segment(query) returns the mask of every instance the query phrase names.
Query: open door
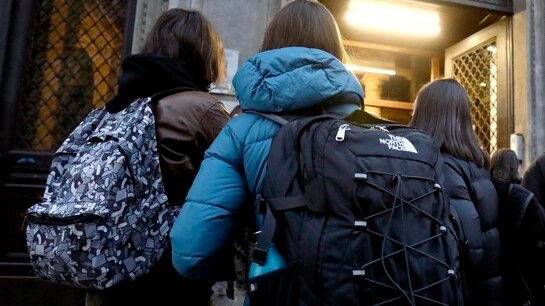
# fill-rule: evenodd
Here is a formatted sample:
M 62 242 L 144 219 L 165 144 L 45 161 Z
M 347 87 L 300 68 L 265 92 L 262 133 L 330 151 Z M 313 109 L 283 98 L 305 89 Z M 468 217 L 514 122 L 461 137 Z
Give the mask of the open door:
M 512 58 L 511 47 L 511 21 L 510 17 L 505 17 L 496 23 L 476 33 L 445 50 L 445 77 L 451 77 L 457 79 L 466 88 L 473 104 L 471 108 L 472 114 L 473 126 L 483 149 L 490 154 L 499 148 L 509 147 L 509 135 L 515 130 L 512 117 L 513 111 Z

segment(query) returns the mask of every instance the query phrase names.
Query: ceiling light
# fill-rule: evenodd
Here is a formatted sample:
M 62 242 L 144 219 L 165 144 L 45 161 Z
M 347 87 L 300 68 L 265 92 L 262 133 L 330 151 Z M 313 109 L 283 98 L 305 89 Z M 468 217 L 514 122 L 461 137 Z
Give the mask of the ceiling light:
M 381 30 L 386 30 L 414 34 L 430 35 L 430 36 L 439 34 L 441 30 L 439 24 L 439 16 L 437 12 L 405 5 L 386 2 L 384 1 L 352 0 L 349 5 L 349 9 L 345 16 L 348 21 L 354 24 L 367 27 L 372 27 Z
M 370 73 L 379 74 L 392 75 L 396 75 L 396 71 L 395 70 L 387 69 L 375 68 L 363 66 L 347 64 L 346 67 L 349 70 L 355 73 Z

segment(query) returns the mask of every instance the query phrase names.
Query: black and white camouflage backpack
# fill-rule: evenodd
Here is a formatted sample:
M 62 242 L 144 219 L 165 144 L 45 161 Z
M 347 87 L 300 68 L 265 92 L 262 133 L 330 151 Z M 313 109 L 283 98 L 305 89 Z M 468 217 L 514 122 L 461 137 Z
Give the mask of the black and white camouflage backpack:
M 164 188 L 160 169 L 154 118 L 151 106 L 152 98 L 139 98 L 119 113 L 110 113 L 103 107 L 92 111 L 67 138 L 55 153 L 42 201 L 28 208 L 26 219 L 26 239 L 30 260 L 36 275 L 45 280 L 90 289 L 102 290 L 146 274 L 158 260 L 169 245 L 169 232 L 180 207 L 169 206 Z
M 352 121 L 355 117 L 342 119 L 324 115 L 286 121 L 269 114 L 260 115 L 284 124 L 273 140 L 267 161 L 267 173 L 264 181 L 260 211 L 266 211 L 260 235 L 252 254 L 252 262 L 266 265 L 272 242 L 288 262 L 285 267 L 248 279 L 250 305 L 397 305 L 463 305 L 458 236 L 450 213 L 448 197 L 443 193 L 443 161 L 438 147 L 430 135 L 420 130 L 390 123 L 384 124 L 362 125 Z

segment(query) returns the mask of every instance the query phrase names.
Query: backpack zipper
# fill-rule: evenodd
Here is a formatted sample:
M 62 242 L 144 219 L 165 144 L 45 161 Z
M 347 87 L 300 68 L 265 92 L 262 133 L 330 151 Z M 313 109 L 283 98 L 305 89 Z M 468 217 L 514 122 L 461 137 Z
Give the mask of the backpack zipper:
M 384 126 L 380 126 L 379 125 L 371 127 L 371 129 L 378 130 L 388 133 L 389 133 L 389 130 Z
M 335 139 L 336 141 L 340 142 L 344 141 L 345 135 L 347 130 L 351 130 L 349 124 L 341 124 L 338 129 Z M 370 129 L 382 131 L 386 133 L 389 133 L 389 131 L 385 126 L 381 126 L 378 125 L 370 127 Z
M 89 223 L 102 218 L 99 216 L 90 214 L 75 216 L 59 218 L 58 217 L 42 216 L 36 216 L 32 214 L 25 215 L 24 225 L 29 222 L 42 225 L 54 225 L 63 226 L 72 224 L 77 223 Z
M 344 141 L 346 131 L 349 130 L 350 130 L 350 128 L 349 124 L 341 124 L 338 129 L 335 139 L 335 140 L 340 142 L 343 141 Z

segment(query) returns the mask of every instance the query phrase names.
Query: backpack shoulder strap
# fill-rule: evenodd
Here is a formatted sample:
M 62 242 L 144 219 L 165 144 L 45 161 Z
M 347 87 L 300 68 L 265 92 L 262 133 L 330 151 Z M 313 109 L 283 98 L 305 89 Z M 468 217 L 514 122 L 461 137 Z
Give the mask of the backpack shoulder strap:
M 289 122 L 288 120 L 284 118 L 279 115 L 272 113 L 261 112 L 253 110 L 245 110 L 244 113 L 251 113 L 259 115 L 269 119 L 283 126 Z
M 521 235 L 524 235 L 521 230 L 523 220 L 527 212 L 530 205 L 534 205 L 539 211 L 534 213 L 541 215 L 540 220 L 543 220 L 545 213 L 538 202 L 536 200 L 532 192 L 520 185 L 509 183 L 509 187 L 507 199 L 506 201 L 500 201 L 504 205 L 503 209 L 507 212 L 503 214 L 508 216 L 507 229 L 513 231 L 512 235 L 508 235 L 517 241 Z M 527 260 L 522 252 L 518 251 L 515 254 L 515 266 L 517 267 L 516 272 L 520 278 L 524 287 L 530 296 L 532 301 L 536 299 L 536 293 L 529 284 L 532 279 L 525 276 L 519 266 L 520 261 Z M 538 248 L 543 245 L 542 237 L 541 234 L 535 247 Z
M 264 214 L 264 218 L 258 241 L 254 248 L 253 252 L 251 254 L 251 261 L 256 262 L 262 265 L 264 264 L 272 241 L 276 226 L 276 220 L 264 202 L 264 200 L 259 193 L 255 198 L 255 202 L 254 207 L 259 207 L 260 213 Z M 244 113 L 250 113 L 259 115 L 277 123 L 283 126 L 289 122 L 288 120 L 276 114 L 261 112 L 253 110 L 245 110 Z
M 268 205 L 280 210 L 289 209 L 302 206 L 307 204 L 298 198 L 282 198 L 282 202 L 277 199 L 264 199 L 259 193 L 255 199 L 257 207 L 260 207 L 260 213 L 264 214 L 264 217 L 260 234 L 251 256 L 251 261 L 264 265 L 270 247 L 273 242 L 273 238 L 276 227 L 276 221 Z M 243 112 L 257 114 L 284 126 L 291 122 L 295 122 L 297 126 L 293 126 L 297 132 L 293 139 L 300 139 L 302 133 L 306 127 L 312 123 L 329 118 L 337 118 L 329 114 L 317 115 L 312 115 L 286 114 L 285 117 L 277 114 L 261 112 L 253 110 L 246 110 Z M 297 146 L 298 150 L 301 147 Z
M 519 234 L 522 222 L 527 209 L 534 196 L 530 191 L 523 187 L 512 183 L 510 183 L 508 193 L 508 200 L 509 206 L 515 211 L 511 211 L 515 214 L 514 217 L 514 228 L 517 234 Z
M 470 176 L 471 175 L 467 173 L 466 168 L 462 166 L 458 160 L 452 156 L 451 156 L 447 154 L 443 156 L 444 164 L 453 170 L 462 177 L 467 188 L 469 195 L 473 202 L 473 196 L 474 198 L 472 187 Z

